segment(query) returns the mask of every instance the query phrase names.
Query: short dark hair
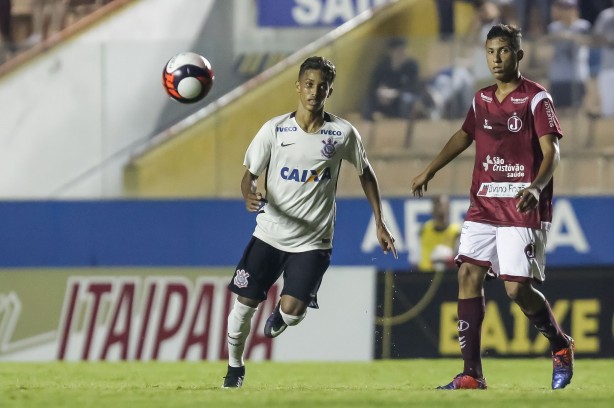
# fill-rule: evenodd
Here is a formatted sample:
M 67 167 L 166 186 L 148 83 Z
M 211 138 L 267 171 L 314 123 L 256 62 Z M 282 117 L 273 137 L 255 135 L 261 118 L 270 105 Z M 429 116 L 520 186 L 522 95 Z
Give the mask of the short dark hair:
M 501 24 L 497 24 L 492 27 L 489 31 L 487 35 L 487 41 L 492 39 L 501 37 L 507 39 L 511 47 L 515 51 L 521 50 L 521 43 L 522 37 L 521 30 L 513 25 Z
M 336 69 L 334 65 L 331 61 L 319 56 L 313 56 L 308 58 L 301 64 L 298 77 L 300 81 L 300 79 L 306 70 L 317 70 L 321 71 L 325 79 L 329 84 L 333 84 L 336 74 Z

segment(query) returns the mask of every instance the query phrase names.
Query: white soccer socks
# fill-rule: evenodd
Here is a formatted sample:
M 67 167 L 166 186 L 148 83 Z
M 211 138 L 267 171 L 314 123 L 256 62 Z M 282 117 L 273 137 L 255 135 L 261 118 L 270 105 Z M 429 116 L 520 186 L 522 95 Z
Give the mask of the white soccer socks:
M 307 312 L 306 312 L 299 316 L 295 316 L 284 313 L 280 306 L 279 311 L 283 319 L 287 326 L 294 326 L 300 323 L 305 317 Z
M 227 335 L 229 362 L 229 366 L 234 367 L 240 367 L 244 366 L 243 354 L 245 346 L 245 341 L 250 332 L 251 324 L 251 319 L 258 308 L 252 308 L 241 303 L 236 299 L 228 318 L 228 331 Z

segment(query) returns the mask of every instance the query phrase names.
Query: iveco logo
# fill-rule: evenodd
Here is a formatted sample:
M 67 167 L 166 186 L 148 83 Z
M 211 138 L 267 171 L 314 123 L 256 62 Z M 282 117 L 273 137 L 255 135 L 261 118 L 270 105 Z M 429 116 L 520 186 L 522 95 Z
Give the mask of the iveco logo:
M 458 331 L 461 332 L 466 330 L 469 329 L 469 323 L 463 320 L 459 320 L 458 323 Z
M 279 132 L 293 132 L 297 131 L 297 127 L 293 126 L 294 127 L 276 127 L 276 131 Z
M 339 136 L 343 134 L 342 133 L 341 131 L 333 130 L 320 130 L 320 134 L 331 135 Z

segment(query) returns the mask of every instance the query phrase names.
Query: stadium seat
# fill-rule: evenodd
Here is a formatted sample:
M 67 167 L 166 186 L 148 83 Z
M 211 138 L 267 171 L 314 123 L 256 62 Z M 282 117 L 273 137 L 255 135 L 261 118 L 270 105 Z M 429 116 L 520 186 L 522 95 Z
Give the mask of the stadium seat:
M 604 191 L 614 191 L 614 150 L 611 150 L 609 155 L 607 156 L 605 168 L 605 186 Z
M 590 141 L 589 147 L 598 148 L 596 149 L 612 146 L 614 146 L 614 118 L 598 118 L 594 120 L 594 123 L 589 136 L 593 138 Z
M 607 160 L 604 156 L 595 152 L 590 151 L 581 153 L 577 152 L 573 155 L 563 155 L 554 176 L 554 186 L 556 195 L 598 194 L 605 188 Z
M 378 181 L 383 195 L 392 196 L 410 196 L 410 189 L 411 179 L 417 175 L 426 164 L 426 159 L 414 158 L 410 159 L 403 157 L 390 157 L 378 157 L 372 160 L 372 165 L 377 175 Z
M 452 134 L 458 130 L 462 124 L 462 120 L 440 120 L 420 119 L 415 121 L 413 131 L 411 150 L 416 153 L 435 154 L 441 150 Z
M 407 140 L 411 131 L 411 123 L 408 119 L 392 118 L 387 118 L 376 113 L 373 121 L 363 120 L 359 113 L 349 113 L 342 116 L 354 125 L 361 135 L 364 144 L 369 154 L 392 152 L 402 149 L 406 146 Z

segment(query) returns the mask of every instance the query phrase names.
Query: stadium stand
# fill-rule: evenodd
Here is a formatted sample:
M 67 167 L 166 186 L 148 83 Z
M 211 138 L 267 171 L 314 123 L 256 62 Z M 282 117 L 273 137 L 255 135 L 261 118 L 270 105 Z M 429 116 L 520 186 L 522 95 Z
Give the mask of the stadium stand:
M 18 67 L 47 49 L 58 44 L 93 24 L 97 20 L 106 16 L 112 11 L 133 0 L 66 0 L 62 13 L 54 17 L 60 19 L 56 24 L 60 30 L 58 33 L 49 31 L 50 25 L 49 18 L 44 12 L 42 17 L 41 33 L 34 33 L 34 24 L 35 4 L 30 0 L 13 0 L 12 9 L 12 27 L 13 37 L 18 49 L 7 61 L 0 63 L 0 76 Z M 107 5 L 111 6 L 102 10 Z
M 600 149 L 605 148 L 614 148 L 614 118 L 596 118 L 591 120 L 589 129 L 587 131 L 588 138 L 585 145 L 590 148 Z
M 391 4 L 353 27 L 334 34 L 289 57 L 282 59 L 268 71 L 261 72 L 280 56 L 266 63 L 260 58 L 236 57 L 236 67 L 247 77 L 257 74 L 242 87 L 202 114 L 184 130 L 167 132 L 151 139 L 158 141 L 134 156 L 124 169 L 125 195 L 135 197 L 180 196 L 237 196 L 236 180 L 240 179 L 242 156 L 247 144 L 264 118 L 292 107 L 294 95 L 287 88 L 288 81 L 293 81 L 298 61 L 309 53 L 321 53 L 332 56 L 342 74 L 335 86 L 336 91 L 328 106 L 331 111 L 350 120 L 362 134 L 369 155 L 382 181 L 382 194 L 407 195 L 407 188 L 398 177 L 409 179 L 433 157 L 462 123 L 462 119 L 430 119 L 424 116 L 414 120 L 380 120 L 370 123 L 361 120 L 358 113 L 365 85 L 356 79 L 371 71 L 375 60 L 373 47 L 389 36 L 401 34 L 412 37 L 412 54 L 419 58 L 422 78 L 427 79 L 462 55 L 463 46 L 457 42 L 439 40 L 429 25 L 435 15 L 431 3 L 408 1 Z M 593 118 L 581 113 L 575 117 L 560 117 L 566 137 L 561 145 L 563 162 L 556 175 L 557 190 L 560 194 L 581 192 L 607 194 L 614 192 L 614 141 L 611 130 L 614 124 L 612 118 Z M 56 38 L 50 38 L 44 44 L 21 53 L 0 67 L 0 76 L 78 31 L 87 21 L 89 25 L 104 12 L 109 13 L 132 0 L 116 0 L 109 2 L 94 0 L 70 0 L 75 12 L 69 12 L 66 20 L 74 22 Z M 452 194 L 466 194 L 472 162 L 470 148 L 448 174 L 441 173 L 431 187 L 433 191 Z M 14 18 L 23 21 L 15 26 L 22 38 L 28 37 L 29 1 L 15 0 L 14 5 Z M 361 195 L 360 184 L 348 184 L 343 174 L 339 187 L 340 195 Z M 534 44 L 526 40 L 524 46 L 533 57 Z M 527 71 L 544 64 L 528 62 Z M 266 105 L 256 102 L 274 93 Z M 235 114 L 244 118 L 240 123 L 231 119 Z M 546 77 L 538 76 L 537 80 L 548 86 Z M 541 75 L 536 68 L 532 74 Z M 350 171 L 350 179 L 356 178 Z M 591 180 L 582 180 L 590 175 Z

